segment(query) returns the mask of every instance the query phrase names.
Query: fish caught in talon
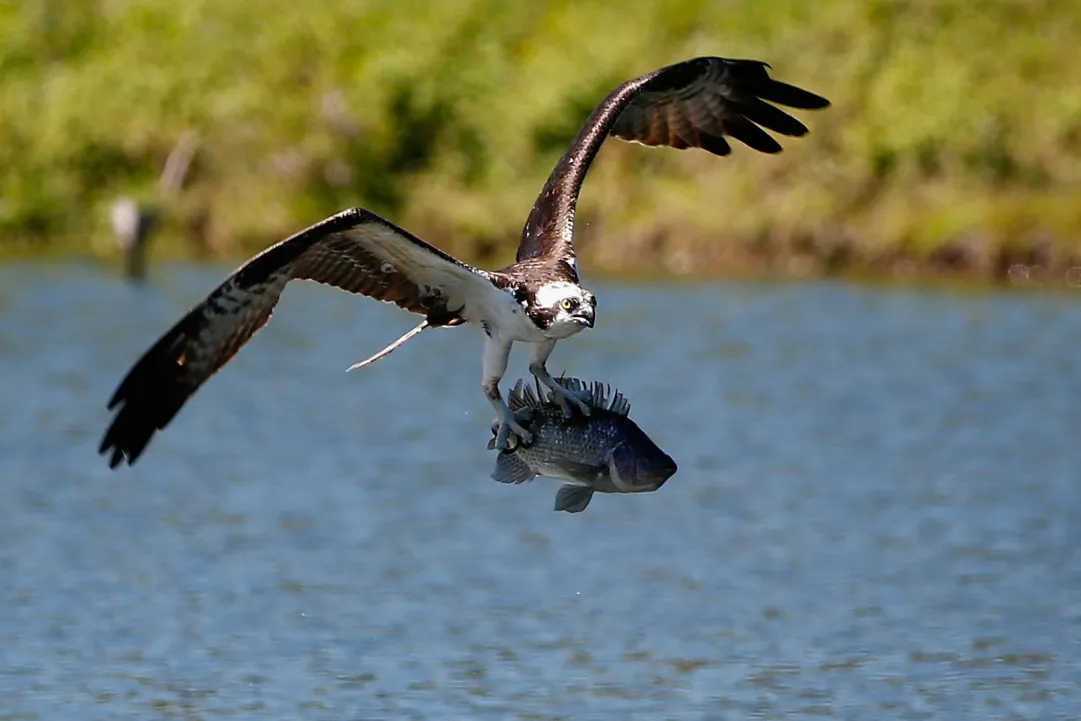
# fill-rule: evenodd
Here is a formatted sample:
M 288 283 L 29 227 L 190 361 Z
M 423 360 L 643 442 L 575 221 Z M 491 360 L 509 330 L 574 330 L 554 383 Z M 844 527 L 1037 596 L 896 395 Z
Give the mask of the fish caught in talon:
M 429 329 L 471 326 L 482 330 L 481 389 L 500 417 L 496 447 L 506 448 L 512 431 L 527 440 L 530 436 L 506 406 L 499 387 L 515 342 L 531 347 L 530 373 L 557 397 L 553 407 L 569 422 L 579 409 L 578 421 L 603 409 L 573 396 L 587 387 L 557 384 L 545 367 L 557 343 L 596 326 L 597 295 L 582 286 L 573 234 L 578 198 L 591 164 L 608 137 L 652 147 L 697 148 L 719 158 L 731 154 L 730 138 L 768 156 L 783 148 L 765 129 L 790 137 L 803 137 L 809 129 L 781 107 L 816 111 L 830 106 L 826 98 L 773 78 L 767 62 L 702 55 L 658 68 L 620 83 L 596 104 L 548 176 L 524 223 L 513 263 L 494 271 L 475 267 L 430 244 L 390 220 L 364 208 L 349 208 L 291 235 L 248 259 L 160 336 L 127 371 L 106 406 L 115 413 L 98 446 L 111 468 L 136 463 L 156 434 L 166 428 L 197 391 L 241 350 L 254 334 L 267 325 L 286 287 L 296 280 L 312 281 L 393 305 L 422 318 L 414 328 L 349 370 L 369 366 Z M 561 504 L 568 510 L 585 508 L 579 497 Z M 637 440 L 630 447 L 636 454 L 646 446 Z M 535 428 L 545 427 L 546 420 L 529 422 Z
M 588 417 L 591 413 L 590 401 L 591 397 L 590 391 L 572 391 L 559 384 L 562 379 L 556 379 L 556 384 L 552 386 L 548 393 L 548 400 L 559 405 L 566 419 L 572 418 L 574 414 L 572 407 L 584 416 Z
M 630 404 L 623 395 L 598 382 L 588 384 L 574 378 L 560 378 L 557 383 L 589 406 L 590 415 L 565 418 L 556 393 L 542 393 L 540 382 L 535 389 L 519 380 L 507 396 L 508 409 L 532 434 L 531 442 L 500 447 L 495 436 L 488 444 L 489 450 L 500 450 L 491 477 L 498 482 L 516 484 L 531 481 L 539 475 L 567 481 L 557 492 L 554 510 L 578 514 L 588 506 L 594 493 L 640 493 L 658 490 L 678 469 L 676 462 L 662 450 L 629 418 Z M 497 423 L 492 425 L 493 435 L 497 434 Z
M 531 433 L 523 428 L 516 422 L 511 421 L 504 423 L 496 423 L 495 436 L 490 443 L 491 450 L 509 450 L 532 443 L 533 438 Z
M 525 407 L 512 412 L 514 421 L 525 433 L 525 438 L 521 433 L 509 432 L 501 446 L 499 436 L 503 426 L 499 417 L 491 423 L 491 429 L 493 436 L 487 445 L 488 450 L 513 450 L 520 445 L 532 443 L 532 435 L 520 425 L 533 419 L 533 408 Z

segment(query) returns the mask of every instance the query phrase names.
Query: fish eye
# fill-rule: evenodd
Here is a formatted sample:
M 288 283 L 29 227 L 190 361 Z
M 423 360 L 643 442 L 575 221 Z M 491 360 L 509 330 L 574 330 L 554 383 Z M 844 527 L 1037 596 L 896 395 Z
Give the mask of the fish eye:
M 577 304 L 577 300 L 573 298 L 565 298 L 561 300 L 560 305 L 563 309 L 569 311 L 575 308 Z

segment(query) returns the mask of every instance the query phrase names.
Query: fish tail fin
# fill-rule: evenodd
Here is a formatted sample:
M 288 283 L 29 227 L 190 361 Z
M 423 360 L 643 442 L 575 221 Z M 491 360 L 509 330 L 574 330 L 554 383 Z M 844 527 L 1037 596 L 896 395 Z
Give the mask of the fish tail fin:
M 356 363 L 347 368 L 346 372 L 352 371 L 373 363 L 378 360 L 389 355 L 398 348 L 430 326 L 427 318 L 418 325 L 384 348 L 373 355 L 362 361 Z
M 495 468 L 491 475 L 494 480 L 501 483 L 518 484 L 532 480 L 536 475 L 523 460 L 514 454 L 500 453 L 497 459 Z
M 555 511 L 565 511 L 571 513 L 577 513 L 583 511 L 589 504 L 594 492 L 593 488 L 589 486 L 570 484 L 565 484 L 557 491 L 554 508 Z

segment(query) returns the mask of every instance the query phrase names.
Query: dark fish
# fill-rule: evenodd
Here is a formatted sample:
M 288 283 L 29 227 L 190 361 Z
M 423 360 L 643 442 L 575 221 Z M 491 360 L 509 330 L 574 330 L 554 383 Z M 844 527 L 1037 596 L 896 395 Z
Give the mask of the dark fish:
M 542 400 L 537 390 L 519 380 L 508 395 L 507 402 L 519 422 L 534 435 L 530 444 L 515 443 L 500 452 L 491 478 L 499 482 L 516 484 L 530 481 L 541 475 L 567 481 L 557 492 L 554 510 L 578 513 L 587 507 L 594 493 L 635 493 L 656 491 L 678 470 L 675 461 L 663 451 L 629 418 L 630 404 L 622 394 L 599 382 L 587 384 L 577 379 L 562 377 L 555 380 L 586 402 L 591 408 L 591 415 L 574 414 L 569 420 L 549 392 Z M 490 451 L 495 449 L 495 437 L 487 444 Z

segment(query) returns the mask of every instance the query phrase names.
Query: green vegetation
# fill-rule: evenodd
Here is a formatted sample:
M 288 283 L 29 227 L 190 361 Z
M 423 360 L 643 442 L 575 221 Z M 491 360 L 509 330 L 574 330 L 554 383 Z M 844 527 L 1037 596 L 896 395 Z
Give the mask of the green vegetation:
M 158 175 L 175 142 L 190 129 L 202 139 L 183 192 L 168 206 L 151 255 L 253 252 L 343 207 L 368 206 L 448 250 L 486 263 L 510 260 L 522 224 L 548 172 L 593 105 L 620 81 L 658 66 L 704 53 L 768 60 L 777 77 L 827 96 L 834 104 L 828 111 L 799 114 L 812 130 L 804 139 L 782 139 L 784 154 L 766 157 L 738 145 L 726 160 L 695 151 L 652 150 L 614 141 L 605 146 L 584 188 L 578 226 L 582 254 L 595 269 L 629 273 L 660 261 L 673 272 L 862 272 L 940 266 L 993 277 L 1016 262 L 1041 265 L 1060 274 L 1081 255 L 1081 4 L 1054 0 L 733 0 L 503 2 L 499 0 L 339 0 L 301 4 L 288 0 L 39 0 L 0 4 L 0 248 L 111 253 L 109 206 L 121 193 L 154 201 Z

